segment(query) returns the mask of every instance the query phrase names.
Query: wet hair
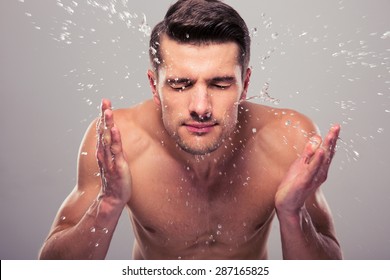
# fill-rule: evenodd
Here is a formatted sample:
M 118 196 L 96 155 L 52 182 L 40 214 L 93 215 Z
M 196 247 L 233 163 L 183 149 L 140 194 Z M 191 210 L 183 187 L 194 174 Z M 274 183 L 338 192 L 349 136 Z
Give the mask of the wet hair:
M 250 38 L 248 29 L 246 24 L 238 12 L 228 5 L 218 0 L 179 0 L 170 6 L 163 20 L 154 27 L 151 34 L 149 46 L 149 54 L 151 63 L 157 75 L 160 64 L 163 60 L 160 49 L 161 38 L 165 35 L 169 38 L 179 43 L 186 44 L 193 44 L 198 45 L 216 43 L 235 42 L 239 47 L 239 64 L 241 65 L 243 78 L 249 64 L 250 54 Z

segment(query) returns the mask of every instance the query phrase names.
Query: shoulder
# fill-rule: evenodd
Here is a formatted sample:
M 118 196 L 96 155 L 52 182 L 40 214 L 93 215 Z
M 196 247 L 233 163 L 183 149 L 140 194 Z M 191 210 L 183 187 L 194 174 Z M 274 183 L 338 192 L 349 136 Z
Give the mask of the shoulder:
M 262 151 L 266 151 L 270 153 L 282 155 L 279 158 L 284 160 L 287 164 L 290 160 L 294 160 L 300 154 L 310 137 L 318 133 L 318 129 L 317 127 L 310 118 L 303 114 L 294 110 L 286 108 L 276 108 L 253 103 L 245 103 L 245 117 L 249 126 L 249 129 L 256 132 L 254 138 L 257 146 L 261 148 Z
M 143 151 L 147 148 L 154 139 L 153 138 L 158 126 L 158 113 L 152 101 L 147 101 L 131 107 L 113 110 L 114 122 L 120 131 L 123 149 L 124 150 L 129 161 L 135 158 Z M 100 117 L 96 117 L 89 126 L 85 134 L 80 146 L 78 158 L 78 169 L 79 175 L 89 174 L 89 176 L 79 176 L 79 180 L 81 178 L 91 179 L 90 176 L 99 172 L 99 170 L 96 159 L 96 145 L 98 141 L 96 127 L 98 121 Z
M 161 131 L 161 115 L 159 112 L 157 107 L 152 100 L 148 100 L 133 107 L 115 110 L 114 111 L 114 121 L 120 132 L 122 140 L 123 149 L 127 154 L 130 161 L 151 146 L 159 137 L 158 132 Z
M 241 108 L 241 110 L 245 116 L 245 122 L 246 122 L 262 130 L 266 130 L 268 132 L 272 132 L 273 135 L 280 135 L 280 134 L 289 138 L 298 140 L 302 138 L 306 138 L 318 133 L 318 128 L 309 117 L 297 111 L 286 108 L 278 108 L 247 102 Z

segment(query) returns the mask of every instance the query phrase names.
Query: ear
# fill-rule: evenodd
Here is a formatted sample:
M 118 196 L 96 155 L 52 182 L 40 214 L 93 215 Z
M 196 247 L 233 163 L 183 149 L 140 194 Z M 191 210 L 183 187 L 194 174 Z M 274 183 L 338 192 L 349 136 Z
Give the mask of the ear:
M 243 92 L 242 92 L 240 100 L 245 100 L 247 97 L 247 92 L 249 87 L 251 74 L 251 69 L 252 68 L 248 67 L 245 74 L 243 86 Z
M 155 72 L 149 69 L 147 73 L 148 78 L 151 90 L 152 90 L 153 98 L 153 99 L 156 104 L 156 105 L 160 106 L 161 104 L 160 96 L 159 96 L 157 88 L 157 78 Z

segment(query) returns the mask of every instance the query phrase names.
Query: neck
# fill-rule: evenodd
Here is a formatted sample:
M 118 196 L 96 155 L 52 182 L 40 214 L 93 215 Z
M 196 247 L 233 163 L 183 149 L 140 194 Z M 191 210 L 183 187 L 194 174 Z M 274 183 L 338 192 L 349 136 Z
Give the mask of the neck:
M 217 151 L 208 154 L 202 155 L 186 155 L 184 160 L 183 158 L 183 162 L 186 166 L 186 169 L 193 175 L 194 179 L 202 180 L 208 180 L 211 178 L 215 178 L 221 171 L 222 173 L 223 168 L 228 160 L 225 155 L 219 156 L 217 155 Z M 183 153 L 187 153 L 184 150 Z M 221 149 L 223 148 L 218 148 Z
M 212 152 L 201 155 L 195 155 L 183 150 L 175 144 L 172 145 L 170 150 L 172 154 L 180 162 L 182 162 L 187 171 L 190 172 L 193 178 L 200 181 L 206 182 L 213 178 L 217 178 L 223 173 L 227 166 L 231 161 L 235 154 L 237 149 L 239 149 L 241 145 L 238 139 L 239 134 L 239 130 L 235 129 L 236 133 L 233 132 L 228 139 L 223 140 L 219 148 Z

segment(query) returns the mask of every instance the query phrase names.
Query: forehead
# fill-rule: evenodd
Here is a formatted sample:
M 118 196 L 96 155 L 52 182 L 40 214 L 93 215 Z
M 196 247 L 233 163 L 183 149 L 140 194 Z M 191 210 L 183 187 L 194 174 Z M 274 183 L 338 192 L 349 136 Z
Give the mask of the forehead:
M 239 46 L 234 42 L 194 44 L 180 43 L 173 40 L 164 35 L 161 40 L 160 45 L 162 64 L 160 69 L 174 75 L 179 73 L 171 73 L 174 72 L 190 72 L 182 74 L 189 74 L 192 72 L 202 73 L 211 72 L 216 72 L 220 75 L 222 71 L 227 73 L 236 72 L 239 65 Z

